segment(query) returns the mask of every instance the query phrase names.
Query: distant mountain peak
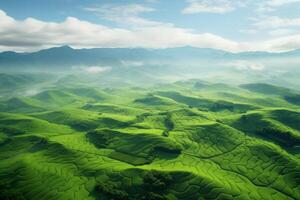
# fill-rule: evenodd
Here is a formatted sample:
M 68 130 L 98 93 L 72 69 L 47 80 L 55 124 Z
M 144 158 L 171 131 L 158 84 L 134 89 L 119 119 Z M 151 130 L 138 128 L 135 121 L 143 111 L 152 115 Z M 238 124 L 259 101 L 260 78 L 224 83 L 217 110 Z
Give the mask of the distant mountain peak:
M 74 50 L 71 46 L 67 45 L 62 45 L 64 46 L 54 47 L 50 49 L 56 49 L 69 50 Z
M 64 45 L 59 48 L 68 49 L 74 49 L 70 46 L 68 45 Z
M 45 54 L 52 53 L 50 54 L 55 53 L 59 53 L 57 54 L 66 53 L 73 52 L 74 50 L 73 48 L 67 45 L 63 45 L 65 46 L 54 47 L 46 49 L 41 50 L 37 52 L 33 52 L 33 54 L 43 54 L 47 53 Z
M 41 51 L 45 51 L 60 50 L 75 50 L 73 48 L 68 45 L 64 45 L 62 46 L 54 47 L 46 49 L 41 50 Z

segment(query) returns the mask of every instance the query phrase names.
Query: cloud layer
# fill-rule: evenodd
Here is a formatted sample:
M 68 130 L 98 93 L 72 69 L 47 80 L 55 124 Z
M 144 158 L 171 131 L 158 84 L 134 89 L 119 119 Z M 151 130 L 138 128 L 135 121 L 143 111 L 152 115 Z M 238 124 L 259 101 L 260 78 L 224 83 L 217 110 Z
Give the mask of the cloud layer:
M 121 17 L 128 16 L 127 23 L 133 25 L 126 28 L 115 28 L 89 22 L 72 17 L 68 17 L 63 21 L 58 23 L 43 21 L 33 18 L 28 18 L 24 20 L 17 20 L 7 15 L 4 11 L 0 10 L 0 51 L 5 51 L 9 50 L 18 51 L 33 51 L 54 46 L 69 45 L 75 48 L 112 47 L 130 47 L 161 48 L 185 46 L 191 46 L 203 48 L 211 48 L 220 49 L 233 52 L 261 50 L 270 51 L 282 51 L 300 48 L 300 35 L 296 35 L 274 38 L 270 40 L 255 43 L 239 42 L 221 37 L 221 36 L 209 33 L 199 33 L 193 30 L 181 28 L 169 23 L 148 20 L 138 15 L 143 12 L 152 12 L 153 9 L 137 5 L 131 5 L 128 10 L 121 14 Z M 116 15 L 117 11 L 124 8 L 111 8 L 110 11 L 104 11 L 103 8 L 98 7 L 96 8 L 88 8 L 89 11 L 95 12 L 118 23 L 121 18 Z M 297 25 L 298 21 L 292 22 Z M 282 23 L 278 22 L 279 26 Z

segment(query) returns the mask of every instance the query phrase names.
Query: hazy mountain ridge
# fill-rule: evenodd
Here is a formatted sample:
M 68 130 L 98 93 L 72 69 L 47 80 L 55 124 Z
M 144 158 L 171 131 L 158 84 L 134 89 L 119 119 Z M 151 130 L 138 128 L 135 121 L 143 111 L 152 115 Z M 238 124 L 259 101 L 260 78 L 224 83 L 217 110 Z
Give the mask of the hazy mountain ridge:
M 189 47 L 190 46 L 185 47 L 158 49 L 132 48 L 103 48 L 81 49 L 74 49 L 68 46 L 64 46 L 60 47 L 56 47 L 42 50 L 36 52 L 28 53 L 4 52 L 0 53 L 0 66 L 2 69 L 14 68 L 23 69 L 27 67 L 54 67 L 59 68 L 84 65 L 121 65 L 129 61 L 139 61 L 149 63 L 171 64 L 180 61 L 183 63 L 188 63 L 200 61 L 217 61 L 215 60 L 223 61 L 240 60 L 273 59 L 296 58 L 300 56 L 300 50 L 280 53 L 260 52 L 250 52 L 234 53 L 213 49 Z

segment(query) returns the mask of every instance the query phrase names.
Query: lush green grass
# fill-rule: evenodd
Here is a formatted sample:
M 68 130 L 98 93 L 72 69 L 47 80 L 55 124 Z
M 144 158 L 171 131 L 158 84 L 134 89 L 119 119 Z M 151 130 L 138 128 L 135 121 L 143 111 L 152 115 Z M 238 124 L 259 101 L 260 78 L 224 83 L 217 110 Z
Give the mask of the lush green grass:
M 136 87 L 107 89 L 85 86 L 62 86 L 59 82 L 48 88 L 44 88 L 40 93 L 25 97 L 18 95 L 0 102 L 0 199 L 10 200 L 27 199 L 33 200 L 48 199 L 86 199 L 90 200 L 109 199 L 247 199 L 300 199 L 300 108 L 296 98 L 288 99 L 286 97 L 299 95 L 296 91 L 264 84 L 241 85 L 241 87 L 191 80 L 168 84 L 162 84 L 147 88 Z

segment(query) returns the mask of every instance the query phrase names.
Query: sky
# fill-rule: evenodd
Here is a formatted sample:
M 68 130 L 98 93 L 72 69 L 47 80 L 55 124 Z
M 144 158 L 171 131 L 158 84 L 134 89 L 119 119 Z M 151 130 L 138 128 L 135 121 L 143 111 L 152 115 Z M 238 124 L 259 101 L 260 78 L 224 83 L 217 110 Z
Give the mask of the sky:
M 253 51 L 262 51 L 279 52 L 300 49 L 300 0 L 138 0 L 25 0 L 0 0 L 0 51 L 8 51 L 29 52 L 52 47 L 66 45 L 76 48 L 120 47 L 133 48 L 166 48 L 188 46 L 203 48 L 214 48 L 232 52 Z

